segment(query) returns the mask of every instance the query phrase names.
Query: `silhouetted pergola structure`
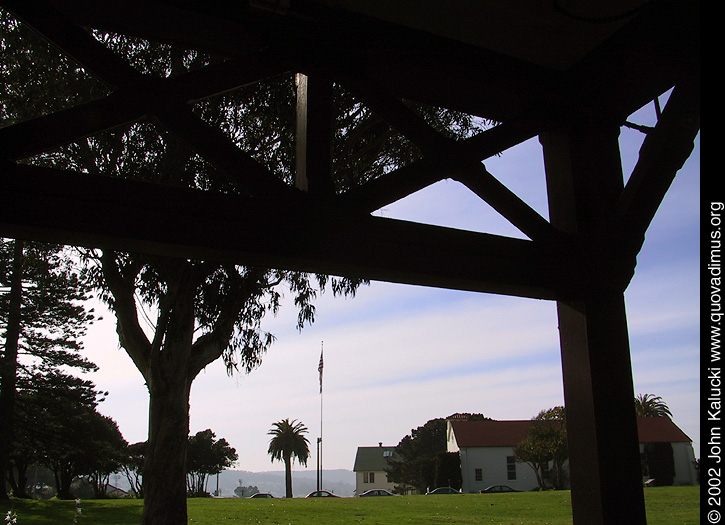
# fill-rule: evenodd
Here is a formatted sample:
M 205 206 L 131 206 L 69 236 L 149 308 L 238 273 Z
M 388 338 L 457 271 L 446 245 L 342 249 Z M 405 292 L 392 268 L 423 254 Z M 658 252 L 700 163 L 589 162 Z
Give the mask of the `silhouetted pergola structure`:
M 558 301 L 574 520 L 577 524 L 646 523 L 624 297 L 649 224 L 678 170 L 689 156 L 700 125 L 699 1 L 514 0 L 497 2 L 402 0 L 265 0 L 229 1 L 1 0 L 2 6 L 57 46 L 110 88 L 107 97 L 0 129 L 0 235 L 240 263 Z M 19 161 L 110 128 L 148 118 L 180 138 L 244 190 L 237 196 L 33 166 Z M 298 89 L 296 186 L 286 184 L 191 111 L 190 103 L 286 72 L 303 74 Z M 331 83 L 339 83 L 421 149 L 424 158 L 339 194 L 334 189 L 331 172 Z M 457 180 L 481 197 L 529 238 L 517 239 L 374 217 L 371 212 L 445 178 Z M 121 33 L 224 56 L 228 59 L 194 72 L 165 79 L 146 78 L 88 34 L 88 28 Z M 483 160 L 537 135 L 543 147 L 550 217 L 543 218 L 484 169 Z M 669 101 L 643 143 L 637 165 L 624 185 L 617 136 L 628 115 L 673 88 Z M 435 132 L 403 100 L 451 108 L 500 123 L 470 139 L 454 142 Z

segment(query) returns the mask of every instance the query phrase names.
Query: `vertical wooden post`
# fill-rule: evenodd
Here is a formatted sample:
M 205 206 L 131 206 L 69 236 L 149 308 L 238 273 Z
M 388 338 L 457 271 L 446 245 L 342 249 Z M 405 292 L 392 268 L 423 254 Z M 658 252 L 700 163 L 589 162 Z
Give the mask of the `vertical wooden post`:
M 646 523 L 628 334 L 623 292 L 633 272 L 634 259 L 622 253 L 611 230 L 614 206 L 623 188 L 623 181 L 618 141 L 619 129 L 611 125 L 584 126 L 558 133 L 549 133 L 540 137 L 544 152 L 551 219 L 554 225 L 572 235 L 580 250 L 580 266 L 577 270 L 587 284 L 573 296 L 557 302 L 569 449 L 569 458 L 574 524 L 603 525 L 625 523 L 635 525 Z
M 295 184 L 297 188 L 316 196 L 330 195 L 334 193 L 334 185 L 332 179 L 333 96 L 332 82 L 323 77 L 296 74 L 297 91 L 296 152 L 296 163 Z

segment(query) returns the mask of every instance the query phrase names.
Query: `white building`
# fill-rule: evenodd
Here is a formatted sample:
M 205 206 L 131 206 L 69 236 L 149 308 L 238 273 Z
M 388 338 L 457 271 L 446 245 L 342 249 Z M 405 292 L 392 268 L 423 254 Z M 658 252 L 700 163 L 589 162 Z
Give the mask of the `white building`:
M 462 492 L 476 492 L 494 485 L 506 485 L 516 490 L 527 491 L 539 488 L 534 471 L 528 464 L 516 461 L 513 449 L 525 438 L 528 428 L 533 424 L 531 420 L 502 421 L 484 420 L 474 420 L 454 417 L 447 420 L 447 452 L 460 452 L 462 476 Z M 672 445 L 675 468 L 674 485 L 694 485 L 697 481 L 694 456 L 691 441 L 669 418 L 650 418 L 638 418 L 638 428 L 641 451 L 643 455 L 644 482 L 648 477 L 646 457 L 644 455 L 646 445 L 651 443 L 666 442 Z

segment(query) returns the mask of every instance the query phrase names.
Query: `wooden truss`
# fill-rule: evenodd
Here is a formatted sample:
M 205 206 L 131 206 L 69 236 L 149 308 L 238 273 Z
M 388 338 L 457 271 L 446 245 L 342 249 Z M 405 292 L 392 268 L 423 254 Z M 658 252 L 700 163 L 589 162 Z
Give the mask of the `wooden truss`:
M 1 0 L 3 8 L 49 40 L 109 88 L 107 97 L 0 129 L 0 235 L 203 259 L 213 259 L 361 278 L 553 300 L 559 305 L 575 518 L 576 523 L 645 523 L 632 397 L 631 370 L 622 295 L 633 274 L 645 232 L 674 177 L 691 152 L 699 126 L 699 2 L 622 0 L 603 8 L 584 1 L 560 3 L 512 2 L 506 6 L 447 3 L 445 15 L 424 3 L 402 1 L 394 8 L 371 2 L 295 1 L 204 2 L 129 0 Z M 33 166 L 19 161 L 112 128 L 148 119 L 185 142 L 240 189 L 240 195 L 227 195 Z M 192 112 L 190 103 L 287 72 L 299 73 L 296 184 L 288 185 Z M 422 159 L 341 193 L 334 192 L 330 166 L 332 83 L 340 84 L 422 150 Z M 446 178 L 460 181 L 527 236 L 525 240 L 374 217 L 371 212 Z M 224 56 L 227 60 L 190 73 L 164 79 L 145 77 L 91 36 L 89 28 L 126 34 Z M 544 150 L 551 218 L 542 217 L 483 167 L 483 160 L 537 135 Z M 674 87 L 656 126 L 648 132 L 635 169 L 624 186 L 617 137 L 628 115 Z M 402 101 L 416 101 L 462 111 L 500 123 L 467 140 L 451 141 L 430 127 Z M 471 18 L 481 23 L 479 33 L 466 31 Z

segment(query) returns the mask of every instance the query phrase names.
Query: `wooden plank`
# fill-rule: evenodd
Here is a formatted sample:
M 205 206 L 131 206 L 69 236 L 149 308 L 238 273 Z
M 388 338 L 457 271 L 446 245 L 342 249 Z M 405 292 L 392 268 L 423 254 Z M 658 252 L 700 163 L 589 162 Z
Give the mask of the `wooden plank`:
M 323 76 L 316 74 L 312 75 L 296 74 L 297 90 L 296 115 L 296 161 L 295 184 L 297 188 L 315 196 L 330 197 L 336 194 L 332 177 L 333 101 L 333 89 L 332 82 Z
M 347 210 L 294 196 L 254 199 L 21 165 L 3 164 L 0 173 L 0 231 L 1 235 L 43 239 L 66 243 L 163 254 L 181 257 L 228 261 L 402 283 L 551 299 L 571 293 L 564 287 L 577 287 L 580 281 L 568 270 L 574 266 L 571 253 L 547 244 L 353 214 Z

